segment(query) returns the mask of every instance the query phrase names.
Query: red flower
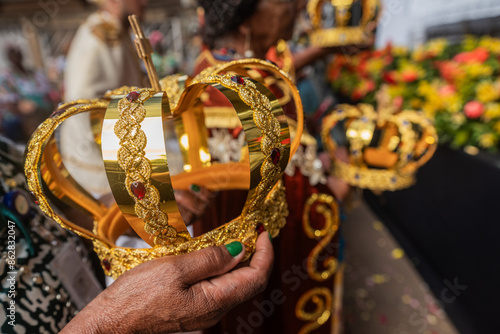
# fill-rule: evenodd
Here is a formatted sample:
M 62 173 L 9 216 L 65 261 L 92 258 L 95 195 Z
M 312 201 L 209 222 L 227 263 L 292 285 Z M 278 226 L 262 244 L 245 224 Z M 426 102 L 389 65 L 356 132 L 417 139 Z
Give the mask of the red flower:
M 339 67 L 332 67 L 329 74 L 329 79 L 333 81 L 335 81 L 339 79 L 341 74 L 341 68 Z
M 353 90 L 352 97 L 353 101 L 357 101 L 361 99 L 365 94 L 360 90 L 362 89 L 357 88 Z
M 478 48 L 472 51 L 468 52 L 463 52 L 456 55 L 453 59 L 454 60 L 461 63 L 479 62 L 481 63 L 485 62 L 488 58 L 489 54 L 488 50 L 482 47 L 478 47 Z
M 471 119 L 476 119 L 480 117 L 483 114 L 484 110 L 484 105 L 478 101 L 474 100 L 467 103 L 464 107 L 464 112 L 467 117 Z
M 382 77 L 384 81 L 390 84 L 395 84 L 397 81 L 397 73 L 394 71 L 388 71 L 390 72 L 385 72 Z
M 394 59 L 395 58 L 391 55 L 386 55 L 384 58 L 384 62 L 386 66 L 387 66 L 393 63 Z
M 367 76 L 367 61 L 364 59 L 360 60 L 360 61 L 356 70 L 356 72 L 358 72 L 360 76 L 365 77 Z
M 364 89 L 365 92 L 369 92 L 373 91 L 376 87 L 376 83 L 372 80 L 365 80 L 362 85 Z

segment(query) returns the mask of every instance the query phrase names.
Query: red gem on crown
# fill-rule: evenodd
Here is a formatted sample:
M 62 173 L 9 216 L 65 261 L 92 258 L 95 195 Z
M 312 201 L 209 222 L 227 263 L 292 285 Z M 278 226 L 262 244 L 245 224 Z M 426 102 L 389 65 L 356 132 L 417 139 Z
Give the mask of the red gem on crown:
M 232 76 L 231 79 L 231 81 L 240 85 L 245 85 L 245 82 L 243 78 L 238 76 Z
M 139 98 L 140 94 L 140 93 L 136 91 L 131 91 L 133 92 L 128 93 L 126 97 L 129 102 L 133 102 L 137 100 Z
M 257 234 L 259 234 L 259 235 L 264 232 L 265 228 L 264 230 L 264 225 L 262 223 L 258 223 L 256 226 L 255 231 L 256 229 Z
M 107 271 L 109 271 L 111 269 L 111 265 L 108 259 L 104 259 L 102 262 L 102 264 Z
M 144 198 L 146 191 L 144 184 L 138 181 L 136 181 L 131 183 L 130 188 L 135 197 L 139 199 L 140 200 Z
M 62 110 L 57 110 L 53 112 L 50 116 L 50 118 L 54 118 L 58 116 L 64 112 L 66 110 L 64 109 L 60 109 Z
M 279 148 L 273 148 L 271 152 L 271 159 L 273 164 L 276 165 L 279 163 L 281 155 L 281 152 Z

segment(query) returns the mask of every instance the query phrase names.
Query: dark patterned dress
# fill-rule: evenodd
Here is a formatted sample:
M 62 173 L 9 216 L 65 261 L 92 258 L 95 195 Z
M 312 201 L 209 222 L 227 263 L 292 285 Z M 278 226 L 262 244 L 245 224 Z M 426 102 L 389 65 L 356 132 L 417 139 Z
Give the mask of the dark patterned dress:
M 0 137 L 0 279 L 2 290 L 0 294 L 0 333 L 58 333 L 86 303 L 93 299 L 101 289 L 92 269 L 88 252 L 76 235 L 61 228 L 58 224 L 43 215 L 28 193 L 22 166 L 22 152 L 10 142 Z

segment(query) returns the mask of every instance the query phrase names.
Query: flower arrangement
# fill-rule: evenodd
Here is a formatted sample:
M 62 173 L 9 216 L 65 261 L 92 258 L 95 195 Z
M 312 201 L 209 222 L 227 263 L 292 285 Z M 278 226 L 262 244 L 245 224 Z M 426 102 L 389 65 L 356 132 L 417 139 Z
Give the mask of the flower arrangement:
M 460 44 L 450 44 L 444 39 L 432 40 L 412 51 L 390 45 L 381 50 L 365 51 L 350 57 L 338 55 L 333 59 L 328 72 L 329 80 L 335 92 L 355 103 L 360 102 L 375 104 L 375 95 L 382 87 L 386 87 L 392 103 L 396 109 L 414 109 L 421 110 L 434 120 L 441 142 L 449 143 L 456 148 L 470 145 L 491 151 L 498 151 L 500 139 L 500 39 L 485 36 L 481 38 L 466 36 Z

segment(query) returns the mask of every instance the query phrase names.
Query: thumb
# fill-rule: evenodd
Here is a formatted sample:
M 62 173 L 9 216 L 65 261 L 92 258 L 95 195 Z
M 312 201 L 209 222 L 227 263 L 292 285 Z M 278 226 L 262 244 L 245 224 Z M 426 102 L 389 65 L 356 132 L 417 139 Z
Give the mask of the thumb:
M 244 245 L 237 240 L 226 245 L 206 248 L 201 250 L 178 256 L 175 256 L 176 267 L 179 268 L 182 274 L 182 279 L 185 284 L 192 285 L 207 278 L 221 275 L 231 270 L 240 262 L 243 257 L 245 252 Z

